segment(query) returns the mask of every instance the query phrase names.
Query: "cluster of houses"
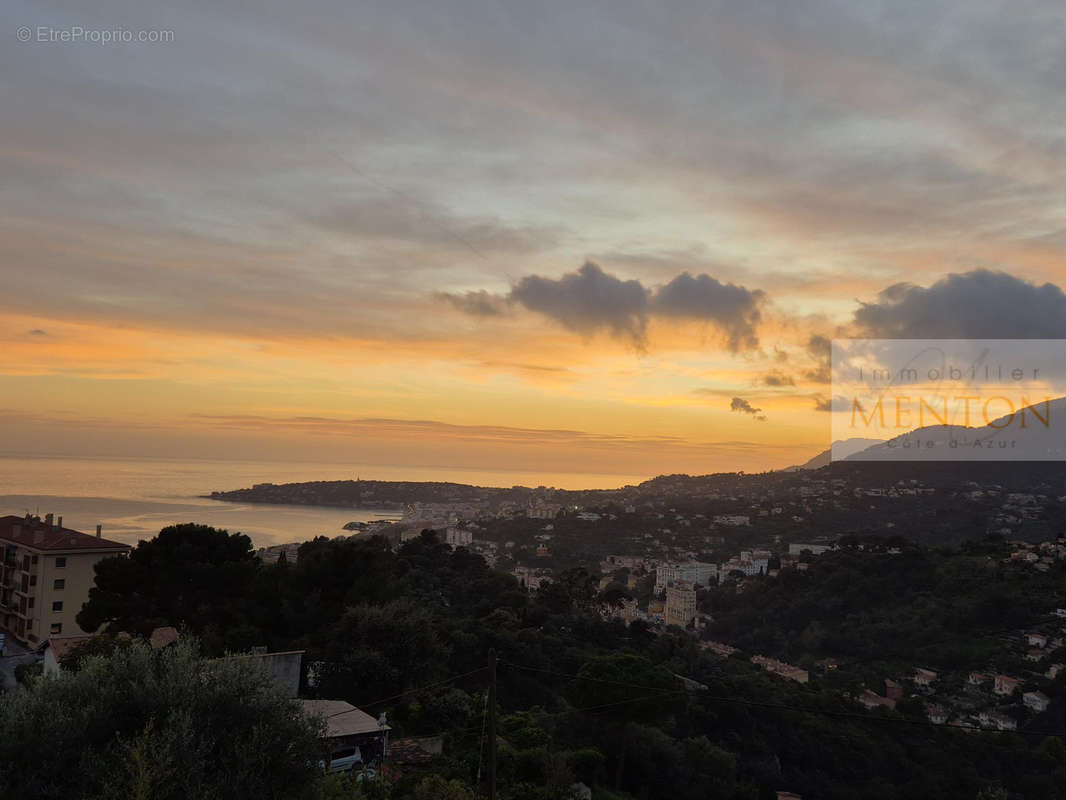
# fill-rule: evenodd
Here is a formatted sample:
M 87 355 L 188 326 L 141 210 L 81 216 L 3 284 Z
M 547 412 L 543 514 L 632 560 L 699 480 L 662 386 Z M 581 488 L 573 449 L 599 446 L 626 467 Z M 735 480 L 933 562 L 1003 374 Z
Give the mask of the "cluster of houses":
M 808 671 L 796 666 L 768 657 L 759 655 L 751 656 L 751 662 L 761 667 L 768 672 L 793 681 L 804 684 L 808 683 L 809 679 L 809 675 Z
M 1013 541 L 1009 542 L 1012 549 L 1008 561 L 1028 565 L 1037 570 L 1043 572 L 1048 572 L 1053 564 L 1066 558 L 1066 538 L 1061 537 L 1055 542 L 1045 541 L 1036 544 L 1022 541 Z
M 660 596 L 674 581 L 688 581 L 701 588 L 718 584 L 735 572 L 748 576 L 764 574 L 776 574 L 776 570 L 771 570 L 769 565 L 774 555 L 768 550 L 746 550 L 720 564 L 691 560 L 670 562 L 641 557 L 612 555 L 600 562 L 600 570 L 606 577 L 622 568 L 629 570 L 629 588 L 633 588 L 638 577 L 651 573 L 655 575 L 654 593 Z M 809 551 L 819 553 L 831 548 L 825 545 L 791 545 L 789 554 L 780 557 L 782 567 L 801 565 L 799 552 Z M 609 576 L 603 580 L 609 583 Z
M 665 589 L 665 600 L 651 599 L 646 610 L 639 609 L 636 599 L 625 600 L 618 608 L 604 609 L 604 615 L 622 620 L 627 626 L 636 620 L 640 620 L 653 627 L 674 626 L 684 629 L 694 625 L 694 630 L 701 630 L 710 619 L 697 611 L 696 585 L 689 581 L 678 580 L 672 583 Z
M 776 676 L 806 685 L 809 681 L 809 672 L 803 668 L 769 657 L 761 655 L 754 655 L 749 658 L 751 663 Z M 699 644 L 700 649 L 712 653 L 723 658 L 728 658 L 739 652 L 738 648 L 724 643 L 711 640 L 701 640 Z
M 855 699 L 868 709 L 883 708 L 892 709 L 906 696 L 905 683 L 911 686 L 913 695 L 924 698 L 926 717 L 935 724 L 951 724 L 963 728 L 984 728 L 1006 731 L 1016 730 L 1027 715 L 1044 713 L 1052 702 L 1048 695 L 1034 686 L 1042 678 L 1053 680 L 1065 669 L 1066 665 L 1054 663 L 1043 673 L 1024 678 L 991 671 L 972 671 L 968 673 L 961 691 L 933 670 L 918 668 L 903 682 L 885 679 L 883 696 L 867 689 Z M 1020 637 L 1026 648 L 1025 659 L 1031 661 L 1042 661 L 1048 652 L 1056 651 L 1065 644 L 1061 638 L 1050 639 L 1042 632 L 1029 632 Z M 1058 609 L 1055 614 L 1066 617 L 1066 609 Z
M 536 567 L 521 565 L 517 565 L 512 571 L 513 576 L 518 580 L 519 584 L 531 592 L 533 592 L 540 588 L 543 584 L 551 581 L 552 577 L 552 569 L 545 567 Z
M 742 551 L 725 562 L 718 564 L 691 559 L 684 561 L 660 561 L 650 557 L 627 555 L 608 555 L 599 565 L 602 578 L 599 584 L 601 591 L 619 580 L 616 576 L 620 570 L 626 570 L 624 584 L 628 590 L 636 590 L 642 580 L 654 575 L 653 597 L 645 609 L 640 609 L 636 600 L 626 600 L 617 608 L 605 610 L 606 615 L 616 617 L 628 624 L 638 619 L 652 625 L 674 625 L 700 632 L 711 619 L 696 611 L 695 594 L 698 589 L 715 585 L 735 576 L 777 575 L 780 568 L 806 569 L 807 563 L 804 559 L 835 549 L 835 544 L 790 544 L 788 553 L 777 557 L 781 567 L 770 567 L 775 554 L 768 550 Z M 537 587 L 543 579 L 550 579 L 550 571 L 521 566 L 514 570 L 515 576 L 526 586 Z
M 298 560 L 298 554 L 300 543 L 296 542 L 275 545 L 259 548 L 256 552 L 257 557 L 264 563 L 269 564 L 275 564 L 280 560 L 284 559 L 288 564 L 295 564 Z
M 552 520 L 565 510 L 576 510 L 561 503 L 552 502 L 542 497 L 534 497 L 523 503 L 512 501 L 504 501 L 492 506 L 489 501 L 458 503 L 454 502 L 440 503 L 415 502 L 404 506 L 402 519 L 405 523 L 416 524 L 426 527 L 441 527 L 464 520 L 485 519 L 491 517 L 504 519 L 508 518 L 525 517 L 532 519 Z M 594 515 L 597 520 L 600 515 Z

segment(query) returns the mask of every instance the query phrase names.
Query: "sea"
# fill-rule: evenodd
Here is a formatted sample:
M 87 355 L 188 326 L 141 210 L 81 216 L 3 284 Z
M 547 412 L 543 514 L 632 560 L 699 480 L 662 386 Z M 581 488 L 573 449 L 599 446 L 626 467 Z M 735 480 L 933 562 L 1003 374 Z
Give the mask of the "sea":
M 348 533 L 342 529 L 347 522 L 399 518 L 398 512 L 296 505 L 273 505 L 218 501 L 202 497 L 216 491 L 249 488 L 254 484 L 353 479 L 427 481 L 450 481 L 485 486 L 558 486 L 562 488 L 613 488 L 645 479 L 637 476 L 589 474 L 548 475 L 540 473 L 326 463 L 157 458 L 90 457 L 4 454 L 0 456 L 0 515 L 33 513 L 62 515 L 64 526 L 92 534 L 100 523 L 105 538 L 132 544 L 151 537 L 168 525 L 193 522 L 248 534 L 256 547 L 303 541 L 321 535 L 332 537 Z

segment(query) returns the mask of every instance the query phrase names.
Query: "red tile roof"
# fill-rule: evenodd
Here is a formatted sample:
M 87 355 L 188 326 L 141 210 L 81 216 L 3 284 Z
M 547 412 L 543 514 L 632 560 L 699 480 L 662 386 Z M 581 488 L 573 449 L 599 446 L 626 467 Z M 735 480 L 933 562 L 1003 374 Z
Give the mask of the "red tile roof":
M 46 641 L 46 645 L 51 648 L 57 661 L 62 660 L 72 648 L 84 642 L 94 638 L 95 634 L 71 634 L 63 636 L 51 636 Z
M 388 751 L 388 759 L 392 764 L 405 765 L 423 764 L 433 760 L 434 755 L 422 748 L 419 740 L 411 738 L 396 740 L 389 744 Z
M 161 649 L 169 645 L 174 644 L 180 641 L 180 635 L 176 628 L 169 626 L 154 628 L 149 639 L 152 649 Z
M 40 550 L 59 551 L 130 550 L 130 545 L 100 538 L 67 528 L 51 526 L 38 519 L 10 515 L 0 517 L 0 541 Z

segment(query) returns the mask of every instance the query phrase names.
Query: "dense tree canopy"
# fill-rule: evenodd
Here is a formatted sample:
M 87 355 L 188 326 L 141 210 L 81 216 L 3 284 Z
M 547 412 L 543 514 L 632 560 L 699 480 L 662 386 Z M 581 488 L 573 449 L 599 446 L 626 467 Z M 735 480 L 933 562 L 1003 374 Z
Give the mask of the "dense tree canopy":
M 95 567 L 95 587 L 90 590 L 89 601 L 78 615 L 78 623 L 85 630 L 94 631 L 104 625 L 112 632 L 149 633 L 152 628 L 165 625 L 186 626 L 198 631 L 231 627 L 239 621 L 239 608 L 257 573 L 257 564 L 250 539 L 245 535 L 193 524 L 166 527 L 153 539 L 139 542 L 128 557 L 103 559 Z
M 1066 794 L 1066 751 L 1057 741 L 1003 734 L 970 734 L 864 712 L 827 676 L 802 686 L 766 674 L 743 658 L 722 659 L 700 648 L 693 636 L 603 618 L 596 579 L 583 570 L 562 571 L 553 583 L 532 594 L 464 548 L 448 548 L 430 531 L 393 549 L 381 538 L 318 539 L 302 544 L 296 563 L 260 564 L 239 536 L 188 525 L 167 530 L 164 543 L 143 543 L 124 566 L 102 561 L 99 585 L 83 615 L 113 630 L 143 631 L 164 623 L 201 635 L 210 656 L 260 643 L 276 649 L 302 649 L 316 681 L 304 691 L 388 714 L 395 736 L 444 735 L 445 751 L 424 769 L 405 772 L 395 783 L 327 780 L 321 797 L 408 800 L 433 792 L 465 798 L 485 776 L 486 653 L 497 651 L 501 800 L 564 800 L 576 780 L 594 788 L 596 800 L 732 798 L 754 800 L 784 788 L 825 800 L 970 797 L 1002 785 L 1026 800 L 1046 800 Z M 941 645 L 965 639 L 961 632 L 1015 623 L 1017 610 L 1045 609 L 1062 594 L 1063 569 L 1021 580 L 1002 560 L 1002 542 L 988 541 L 958 553 L 904 547 L 895 555 L 852 548 L 813 560 L 808 572 L 745 580 L 742 593 L 731 583 L 702 597 L 716 618 L 714 634 L 755 651 L 799 661 L 830 653 L 857 659 L 889 649 L 907 659 L 952 657 Z M 167 751 L 154 723 L 136 715 L 120 723 L 124 753 Z M 61 752 L 74 752 L 71 735 L 46 726 L 44 736 L 58 738 Z M 86 654 L 75 677 L 98 674 L 100 661 Z M 173 721 L 175 739 L 192 752 L 201 745 Z M 1055 703 L 1040 726 L 1066 725 Z M 114 765 L 106 748 L 99 767 L 110 781 Z M 157 569 L 174 597 L 165 597 L 152 578 Z M 208 575 L 227 576 L 228 586 L 209 586 Z M 8 741 L 0 744 L 4 756 L 24 753 Z M 1046 689 L 1057 697 L 1066 675 Z
M 158 651 L 141 642 L 115 649 L 110 655 L 87 656 L 78 671 L 35 679 L 29 688 L 0 696 L 0 797 L 71 798 L 150 798 L 154 800 L 245 798 L 312 798 L 318 790 L 322 752 L 317 725 L 303 716 L 299 704 L 286 697 L 266 676 L 243 660 L 207 660 L 200 658 L 195 643 L 187 642 Z

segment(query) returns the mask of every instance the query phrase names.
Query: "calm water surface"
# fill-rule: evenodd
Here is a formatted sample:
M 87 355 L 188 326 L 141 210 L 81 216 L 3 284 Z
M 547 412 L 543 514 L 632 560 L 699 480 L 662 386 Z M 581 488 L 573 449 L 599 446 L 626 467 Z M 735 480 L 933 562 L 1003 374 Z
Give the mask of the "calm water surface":
M 353 479 L 453 481 L 487 486 L 558 485 L 559 477 L 532 473 L 507 473 L 352 465 L 208 460 L 96 458 L 0 455 L 0 515 L 40 511 L 41 516 L 49 512 L 64 516 L 64 526 L 92 533 L 102 523 L 106 538 L 132 543 L 155 534 L 166 525 L 192 521 L 247 533 L 257 546 L 304 540 L 318 535 L 335 536 L 344 533 L 342 526 L 351 520 L 364 521 L 398 515 L 371 509 L 341 509 L 306 506 L 274 506 L 213 501 L 198 496 L 214 491 L 249 487 L 255 483 Z M 631 476 L 567 475 L 564 488 L 608 488 L 642 480 Z

